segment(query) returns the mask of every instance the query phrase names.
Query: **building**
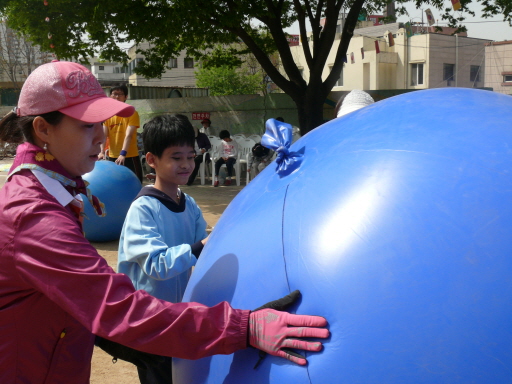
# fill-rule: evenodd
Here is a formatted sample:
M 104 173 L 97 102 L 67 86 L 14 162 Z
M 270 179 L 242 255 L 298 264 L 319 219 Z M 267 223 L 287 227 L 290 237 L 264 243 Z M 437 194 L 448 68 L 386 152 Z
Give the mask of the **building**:
M 115 85 L 124 84 L 129 87 L 129 96 L 130 100 L 144 99 L 159 99 L 181 97 L 202 97 L 210 95 L 208 89 L 196 87 L 196 81 L 194 73 L 195 64 L 193 59 L 188 57 L 184 51 L 175 59 L 171 59 L 168 64 L 169 69 L 163 74 L 161 78 L 147 79 L 140 75 L 137 75 L 134 71 L 140 61 L 144 59 L 143 55 L 136 52 L 139 49 L 147 49 L 150 45 L 147 43 L 131 46 L 127 52 L 131 59 L 125 67 L 121 63 L 108 62 L 104 62 L 96 58 L 90 59 L 89 69 L 108 93 L 110 88 Z
M 0 88 L 11 89 L 20 89 L 25 80 L 35 68 L 56 58 L 55 55 L 48 52 L 44 52 L 38 47 L 26 40 L 15 31 L 6 26 L 5 22 L 0 22 Z
M 149 43 L 140 43 L 142 44 L 130 46 L 128 53 L 130 59 L 127 70 L 129 82 L 131 85 L 138 86 L 151 86 L 174 87 L 196 87 L 196 79 L 194 73 L 197 63 L 195 63 L 193 58 L 187 56 L 186 51 L 182 51 L 178 57 L 169 60 L 168 65 L 168 70 L 162 74 L 161 78 L 147 79 L 134 73 L 134 69 L 136 68 L 138 63 L 144 59 L 144 55 L 136 52 L 139 49 L 149 49 Z
M 347 51 L 347 60 L 333 91 L 345 91 L 355 89 L 370 90 L 421 89 L 451 86 L 479 88 L 484 87 L 484 60 L 485 46 L 490 40 L 479 39 L 447 34 L 453 32 L 446 29 L 441 33 L 432 33 L 432 29 L 426 28 L 408 37 L 403 23 L 393 23 L 356 29 Z M 304 79 L 308 80 L 309 74 L 301 46 L 292 48 L 296 63 L 303 72 Z M 341 36 L 339 36 L 334 45 L 327 60 L 322 77 L 326 78 L 332 68 Z
M 92 59 L 90 67 L 91 73 L 96 77 L 103 86 L 108 86 L 120 84 L 128 84 L 129 78 L 128 71 L 127 67 L 122 66 L 122 64 L 109 62 L 103 62 L 96 59 Z
M 485 74 L 485 86 L 492 88 L 496 92 L 507 94 L 512 94 L 512 41 L 493 42 L 488 43 L 485 48 L 485 65 L 486 69 Z

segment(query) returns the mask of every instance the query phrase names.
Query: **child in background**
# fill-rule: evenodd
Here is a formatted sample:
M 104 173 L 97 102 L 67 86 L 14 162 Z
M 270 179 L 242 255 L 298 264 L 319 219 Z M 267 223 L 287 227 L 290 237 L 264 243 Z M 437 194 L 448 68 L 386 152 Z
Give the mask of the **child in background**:
M 225 181 L 224 185 L 227 186 L 231 185 L 231 178 L 233 170 L 233 167 L 236 162 L 236 157 L 238 153 L 238 147 L 237 142 L 230 138 L 230 133 L 226 130 L 222 130 L 219 134 L 219 136 L 222 141 L 222 146 L 221 150 L 220 157 L 215 163 L 215 177 L 214 188 L 219 186 L 218 176 L 222 165 L 226 164 L 227 171 L 228 175 Z
M 290 347 L 315 351 L 321 350 L 321 343 L 295 339 L 305 337 L 327 337 L 326 321 L 322 317 L 291 314 L 270 309 L 275 303 L 271 302 L 255 311 L 234 309 L 225 301 L 211 307 L 196 303 L 172 303 L 153 297 L 143 290 L 136 290 L 128 277 L 113 270 L 83 235 L 81 193 L 88 199 L 98 215 L 105 214 L 103 204 L 91 194 L 81 176 L 93 170 L 104 139 L 102 122 L 114 115 L 129 117 L 134 111 L 134 107 L 107 97 L 96 78 L 82 65 L 70 62 L 52 61 L 35 69 L 26 80 L 21 91 L 17 107 L 0 121 L 0 141 L 19 144 L 15 160 L 0 194 L 0 345 L 0 383 L 20 383 L 85 384 L 89 382 L 95 335 L 147 353 L 193 359 L 219 354 L 228 354 L 252 346 L 273 355 L 283 357 L 304 366 L 308 361 L 285 348 Z M 171 157 L 169 173 L 181 174 L 185 183 L 190 172 L 186 166 L 175 167 Z M 275 345 L 268 345 L 269 338 L 275 340 Z
M 158 298 L 175 303 L 181 302 L 187 284 L 192 270 L 207 239 L 206 224 L 201 211 L 194 199 L 180 190 L 179 186 L 187 183 L 195 165 L 194 159 L 195 153 L 194 146 L 195 136 L 193 127 L 186 116 L 177 114 L 154 117 L 146 123 L 142 134 L 147 164 L 155 170 L 156 178 L 154 185 L 144 187 L 131 205 L 124 223 L 119 243 L 118 272 L 128 275 L 136 289 L 141 289 Z M 160 361 L 149 367 L 138 367 L 140 383 L 172 383 L 172 359 L 163 357 Z
M 271 162 L 274 152 L 271 150 L 265 147 L 260 143 L 256 143 L 253 147 L 249 155 L 249 159 L 247 167 L 247 171 L 249 174 L 251 180 L 264 169 Z

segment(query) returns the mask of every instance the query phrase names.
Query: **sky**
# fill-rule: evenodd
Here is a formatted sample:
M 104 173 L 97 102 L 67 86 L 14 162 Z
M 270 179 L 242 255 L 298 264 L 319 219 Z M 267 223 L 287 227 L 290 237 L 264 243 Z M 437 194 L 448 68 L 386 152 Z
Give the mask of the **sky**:
M 512 40 L 512 27 L 510 27 L 508 22 L 503 22 L 503 16 L 498 16 L 487 19 L 481 18 L 481 8 L 477 6 L 473 5 L 472 10 L 476 13 L 475 17 L 468 15 L 464 24 L 468 31 L 468 37 L 487 39 L 497 41 Z M 414 22 L 421 21 L 422 14 L 425 22 L 427 21 L 424 11 L 429 6 L 425 6 L 423 10 L 412 7 L 408 8 L 408 10 L 410 17 Z M 431 10 L 436 20 L 440 17 L 441 12 L 431 8 Z M 409 21 L 408 17 L 402 16 L 397 19 L 404 22 Z M 439 20 L 439 25 L 442 26 L 441 20 Z
M 497 41 L 512 40 L 512 27 L 509 26 L 508 22 L 503 22 L 503 16 L 498 16 L 487 19 L 481 18 L 481 9 L 477 3 L 471 7 L 476 14 L 476 18 L 466 14 L 466 20 L 464 24 L 468 30 L 468 37 L 486 39 Z M 399 22 L 405 22 L 410 21 L 417 22 L 421 22 L 423 15 L 423 20 L 426 24 L 427 19 L 424 10 L 429 7 L 426 6 L 422 9 L 417 9 L 413 6 L 407 7 L 410 17 L 404 16 L 397 17 Z M 441 12 L 433 8 L 430 8 L 437 22 L 439 18 L 439 26 L 445 26 L 440 19 Z M 297 23 L 285 31 L 291 34 L 299 34 L 298 24 Z

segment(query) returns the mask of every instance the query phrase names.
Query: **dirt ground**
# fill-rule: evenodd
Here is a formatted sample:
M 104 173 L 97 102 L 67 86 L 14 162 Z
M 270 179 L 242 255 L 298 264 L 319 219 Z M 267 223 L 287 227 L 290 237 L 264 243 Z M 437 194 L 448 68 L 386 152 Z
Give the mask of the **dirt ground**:
M 213 188 L 211 184 L 201 185 L 197 178 L 193 186 L 186 186 L 180 187 L 183 191 L 193 197 L 201 208 L 205 219 L 208 225 L 208 232 L 215 226 L 223 211 L 231 201 L 245 185 L 225 187 Z M 91 375 L 91 384 L 139 384 L 137 372 L 136 368 L 132 364 L 119 360 L 114 365 L 110 356 L 98 348 L 95 348 L 92 360 Z M 117 257 L 118 241 L 112 241 L 103 243 L 92 243 L 100 255 L 106 259 L 109 265 L 115 269 L 117 262 Z M 5 168 L 7 164 L 12 163 L 12 159 L 0 159 L 0 189 L 5 182 L 7 171 Z

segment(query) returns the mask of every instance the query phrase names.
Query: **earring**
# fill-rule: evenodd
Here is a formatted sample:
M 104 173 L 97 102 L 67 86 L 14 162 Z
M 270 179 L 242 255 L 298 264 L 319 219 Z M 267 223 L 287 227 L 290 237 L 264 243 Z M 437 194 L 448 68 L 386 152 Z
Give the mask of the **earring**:
M 47 143 L 44 143 L 44 144 L 43 148 L 46 152 L 48 148 L 47 146 Z

